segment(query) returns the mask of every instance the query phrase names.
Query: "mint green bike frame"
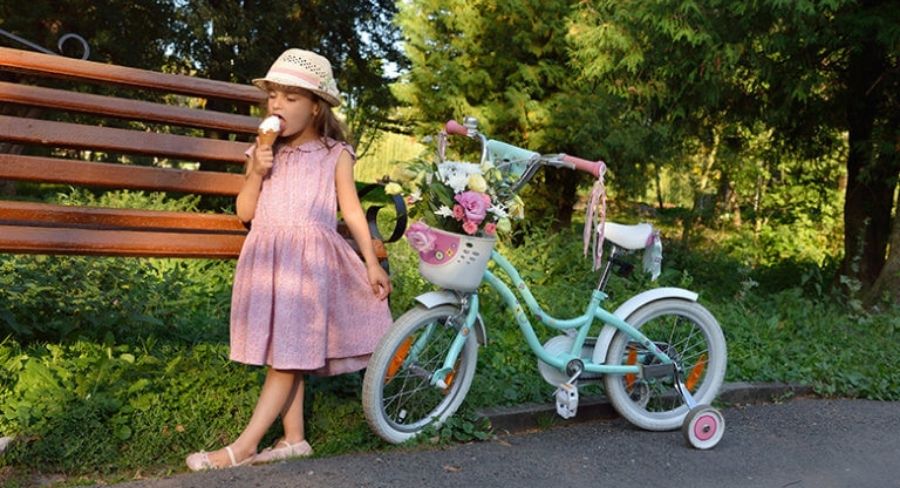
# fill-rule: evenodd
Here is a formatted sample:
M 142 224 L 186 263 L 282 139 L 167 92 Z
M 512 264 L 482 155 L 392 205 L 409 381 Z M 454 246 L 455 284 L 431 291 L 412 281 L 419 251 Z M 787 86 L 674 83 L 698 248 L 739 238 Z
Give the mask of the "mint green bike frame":
M 584 367 L 583 372 L 601 374 L 639 374 L 642 367 L 635 365 L 608 365 L 594 363 L 592 359 L 580 357 L 594 318 L 623 332 L 643 346 L 663 364 L 670 364 L 674 361 L 637 329 L 606 310 L 601 305 L 608 295 L 598 289 L 594 290 L 584 314 L 573 319 L 557 319 L 544 312 L 513 265 L 494 249 L 491 258 L 507 275 L 523 297 L 528 308 L 544 325 L 559 330 L 578 329 L 571 350 L 567 353 L 551 356 L 540 342 L 531 323 L 516 296 L 505 283 L 486 268 L 483 279 L 499 293 L 513 311 L 517 322 L 530 348 L 540 360 L 564 372 L 572 359 L 581 361 Z M 449 349 L 442 366 L 432 376 L 430 384 L 446 388 L 446 377 L 454 368 L 459 355 L 478 316 L 479 304 L 477 292 L 472 292 L 468 297 L 465 319 Z M 415 357 L 429 339 L 435 324 L 431 324 L 412 347 L 410 357 Z

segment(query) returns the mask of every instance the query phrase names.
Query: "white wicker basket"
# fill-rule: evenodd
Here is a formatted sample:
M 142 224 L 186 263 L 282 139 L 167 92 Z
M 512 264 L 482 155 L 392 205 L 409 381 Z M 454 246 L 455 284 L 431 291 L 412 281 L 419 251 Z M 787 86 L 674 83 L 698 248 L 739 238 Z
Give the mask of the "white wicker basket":
M 477 289 L 481 282 L 495 242 L 497 238 L 485 238 L 453 233 L 431 228 L 437 237 L 434 250 L 420 253 L 419 270 L 422 276 L 432 283 L 446 289 L 468 292 Z

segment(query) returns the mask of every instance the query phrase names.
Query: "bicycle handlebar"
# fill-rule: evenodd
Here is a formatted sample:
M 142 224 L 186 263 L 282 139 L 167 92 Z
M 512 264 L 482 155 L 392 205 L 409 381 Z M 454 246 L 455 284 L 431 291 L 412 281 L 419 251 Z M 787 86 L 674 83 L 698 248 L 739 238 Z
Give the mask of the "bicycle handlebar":
M 601 159 L 595 162 L 563 154 L 562 159 L 569 163 L 574 164 L 575 168 L 581 171 L 586 172 L 592 175 L 596 178 L 599 178 L 605 168 L 605 164 Z
M 465 136 L 469 136 L 468 128 L 459 123 L 455 120 L 452 119 L 445 123 L 445 130 L 447 134 Z
M 595 162 L 564 154 L 558 155 L 552 158 L 544 157 L 538 153 L 499 141 L 484 139 L 485 144 L 492 152 L 508 159 L 529 160 L 537 160 L 548 163 L 554 163 L 559 166 L 560 159 L 568 167 L 588 173 L 598 179 L 603 172 L 606 164 L 601 160 Z M 451 119 L 445 125 L 445 132 L 449 134 L 469 137 L 474 136 L 467 127 Z

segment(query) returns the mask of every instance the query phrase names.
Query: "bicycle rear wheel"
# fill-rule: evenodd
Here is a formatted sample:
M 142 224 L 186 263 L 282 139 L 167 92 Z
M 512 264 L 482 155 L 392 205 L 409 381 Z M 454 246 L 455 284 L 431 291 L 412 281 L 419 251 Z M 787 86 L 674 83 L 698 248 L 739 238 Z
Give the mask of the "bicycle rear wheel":
M 441 368 L 453 341 L 461 325 L 450 319 L 458 314 L 460 308 L 450 305 L 442 305 L 429 310 L 419 305 L 400 317 L 380 342 L 369 363 L 363 385 L 363 407 L 368 423 L 375 433 L 388 442 L 399 443 L 414 437 L 430 425 L 439 426 L 456 411 L 465 398 L 471 384 L 476 368 L 478 343 L 474 332 L 469 333 L 453 369 L 446 377 L 447 388 L 431 385 L 430 380 L 434 372 Z
M 711 404 L 723 382 L 727 360 L 726 344 L 720 327 L 714 317 L 702 306 L 694 302 L 678 299 L 663 299 L 643 306 L 631 314 L 625 321 L 639 330 L 674 361 L 682 373 L 682 378 L 697 404 Z M 681 427 L 689 409 L 676 389 L 673 376 L 658 378 L 643 378 L 640 374 L 604 375 L 606 393 L 616 410 L 634 425 L 649 430 L 671 430 Z M 645 347 L 620 331 L 614 335 L 607 353 L 606 365 L 650 365 L 660 363 Z

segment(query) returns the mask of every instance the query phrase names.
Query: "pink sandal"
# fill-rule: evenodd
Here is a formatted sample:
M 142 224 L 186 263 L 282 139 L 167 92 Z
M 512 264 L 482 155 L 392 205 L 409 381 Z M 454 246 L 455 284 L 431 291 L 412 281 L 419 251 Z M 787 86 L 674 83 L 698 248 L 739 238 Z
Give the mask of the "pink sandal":
M 312 455 L 313 450 L 306 440 L 294 444 L 290 444 L 285 440 L 281 440 L 272 447 L 265 449 L 255 457 L 254 463 L 265 463 L 282 460 L 294 457 L 306 457 Z M 285 447 L 276 447 L 282 445 Z
M 237 463 L 233 450 L 230 446 L 226 446 L 225 448 L 230 460 L 230 466 L 217 466 L 210 460 L 208 452 L 202 451 L 190 454 L 186 459 L 186 463 L 190 470 L 195 471 L 202 471 L 225 468 L 231 468 L 249 464 L 254 462 L 257 457 L 256 453 Z

